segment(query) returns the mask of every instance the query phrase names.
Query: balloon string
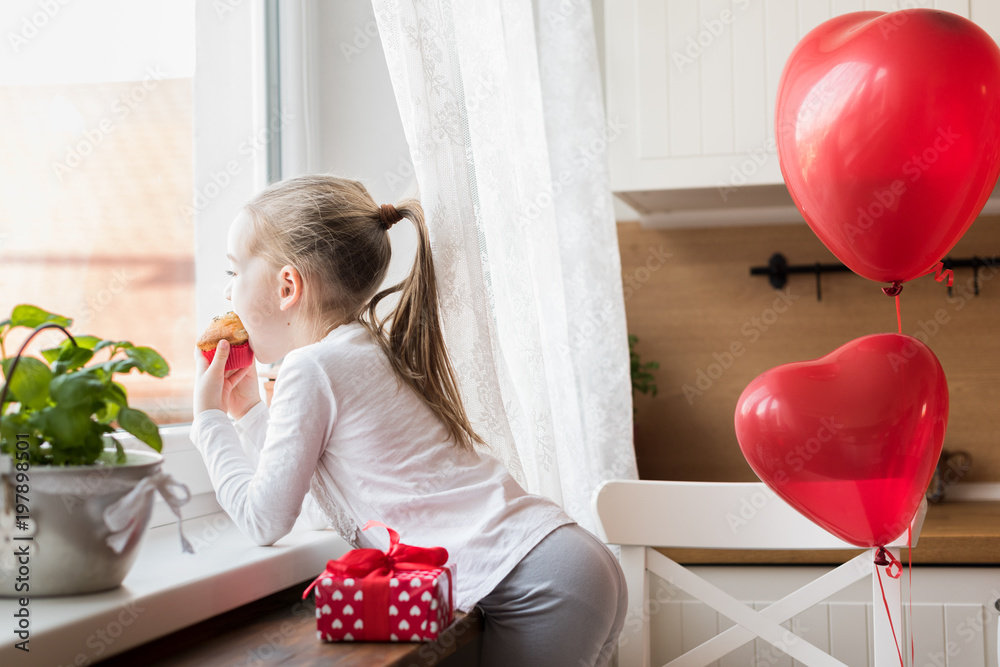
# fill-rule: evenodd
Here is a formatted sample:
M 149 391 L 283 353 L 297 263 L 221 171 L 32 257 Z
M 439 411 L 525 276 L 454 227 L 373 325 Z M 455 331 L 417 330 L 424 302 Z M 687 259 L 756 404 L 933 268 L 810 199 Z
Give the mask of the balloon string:
M 947 279 L 947 286 L 952 288 L 953 282 L 953 269 L 944 269 L 944 262 L 940 261 L 935 267 L 935 280 L 940 283 Z
M 895 301 L 897 318 L 898 333 L 902 334 L 901 318 L 900 303 L 900 297 L 898 292 L 895 297 Z
M 876 560 L 875 570 L 877 575 L 882 596 L 886 612 L 899 658 L 901 667 L 905 667 L 892 620 L 886 596 L 884 590 L 879 569 L 878 560 Z M 884 548 L 880 548 L 880 552 L 885 550 Z
M 908 586 L 909 600 L 908 605 L 909 609 L 908 614 L 909 621 L 908 626 L 908 630 L 911 646 L 911 660 L 910 664 L 913 665 L 915 661 L 915 651 L 912 621 L 913 618 L 912 613 L 912 523 L 907 530 L 908 562 L 908 573 L 909 581 Z

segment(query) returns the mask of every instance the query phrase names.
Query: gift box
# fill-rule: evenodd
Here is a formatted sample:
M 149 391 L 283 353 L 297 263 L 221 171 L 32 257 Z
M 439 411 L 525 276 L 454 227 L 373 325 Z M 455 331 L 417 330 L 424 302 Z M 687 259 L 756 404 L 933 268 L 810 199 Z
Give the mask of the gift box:
M 376 549 L 354 549 L 338 559 L 328 561 L 325 571 L 318 576 L 303 593 L 303 600 L 315 586 L 317 637 L 322 641 L 432 641 L 453 621 L 453 573 L 444 565 L 448 559 L 448 552 L 442 547 L 423 548 L 400 543 L 398 532 L 381 523 L 370 520 L 363 530 L 378 526 L 388 529 L 391 547 L 386 553 Z

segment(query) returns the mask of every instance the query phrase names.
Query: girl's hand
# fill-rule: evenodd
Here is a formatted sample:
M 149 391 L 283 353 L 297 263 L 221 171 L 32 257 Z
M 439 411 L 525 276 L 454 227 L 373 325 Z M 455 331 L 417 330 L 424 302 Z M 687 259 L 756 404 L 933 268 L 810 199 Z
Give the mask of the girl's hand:
M 260 387 L 255 363 L 251 363 L 249 367 L 229 372 L 225 382 L 232 382 L 231 390 L 228 396 L 228 412 L 236 419 L 240 419 L 253 407 L 261 401 L 260 392 Z M 247 371 L 243 376 L 237 376 L 241 371 Z
M 225 364 L 229 354 L 229 343 L 223 339 L 218 345 L 210 366 L 206 361 L 200 350 L 196 350 L 196 383 L 195 381 L 193 408 L 196 415 L 205 410 L 218 409 L 231 414 L 238 419 L 260 401 L 255 364 L 241 369 L 225 371 Z

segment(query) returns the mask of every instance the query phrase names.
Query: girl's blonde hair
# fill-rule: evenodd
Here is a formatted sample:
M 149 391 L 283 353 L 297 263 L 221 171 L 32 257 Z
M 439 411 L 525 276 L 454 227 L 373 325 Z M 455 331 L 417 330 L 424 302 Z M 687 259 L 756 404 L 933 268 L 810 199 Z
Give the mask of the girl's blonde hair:
M 305 175 L 281 181 L 268 187 L 247 204 L 251 231 L 247 251 L 252 255 L 261 256 L 277 268 L 287 264 L 295 267 L 302 276 L 305 315 L 316 324 L 315 339 L 319 339 L 339 323 L 358 320 L 375 336 L 399 378 L 412 388 L 445 424 L 452 439 L 469 450 L 475 443 L 486 444 L 474 431 L 464 409 L 441 332 L 434 267 L 422 208 L 416 199 L 404 199 L 395 206 L 398 213 L 412 222 L 417 232 L 416 259 L 408 276 L 399 284 L 378 292 L 387 272 L 391 256 L 389 236 L 380 218 L 380 209 L 362 183 L 329 175 Z M 376 308 L 384 298 L 399 291 L 398 304 L 384 318 L 377 317 Z

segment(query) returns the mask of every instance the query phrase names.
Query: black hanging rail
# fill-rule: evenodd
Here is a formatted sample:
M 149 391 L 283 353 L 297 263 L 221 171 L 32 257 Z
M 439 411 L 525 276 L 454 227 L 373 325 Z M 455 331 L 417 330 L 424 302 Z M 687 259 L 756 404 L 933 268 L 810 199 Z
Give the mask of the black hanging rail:
M 750 272 L 752 276 L 762 275 L 768 276 L 770 284 L 776 289 L 784 289 L 790 274 L 814 274 L 816 281 L 817 300 L 821 300 L 821 274 L 826 273 L 850 272 L 849 268 L 840 263 L 823 263 L 817 262 L 813 264 L 789 265 L 784 255 L 780 253 L 774 253 L 770 258 L 766 266 L 751 267 Z M 979 273 L 980 268 L 995 267 L 1000 267 L 1000 260 L 995 256 L 986 258 L 975 256 L 969 258 L 954 259 L 946 258 L 942 261 L 944 270 L 959 268 L 973 268 L 973 293 L 978 296 L 980 290 Z M 952 296 L 952 287 L 948 285 L 948 297 Z

